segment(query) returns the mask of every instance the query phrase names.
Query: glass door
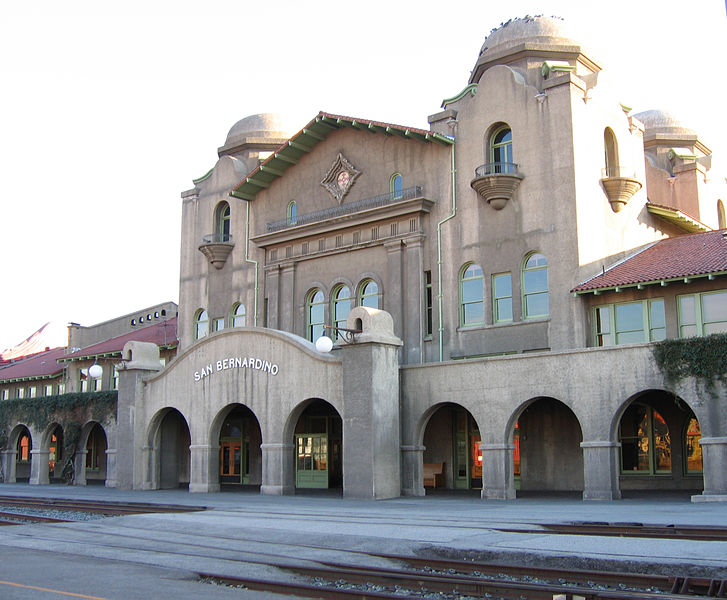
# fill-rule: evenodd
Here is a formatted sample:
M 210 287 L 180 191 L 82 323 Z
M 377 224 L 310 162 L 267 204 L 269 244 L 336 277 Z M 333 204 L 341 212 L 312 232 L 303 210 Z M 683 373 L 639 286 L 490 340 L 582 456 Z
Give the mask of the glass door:
M 296 486 L 302 488 L 329 488 L 329 474 L 328 437 L 327 433 L 313 434 L 304 433 L 296 435 Z

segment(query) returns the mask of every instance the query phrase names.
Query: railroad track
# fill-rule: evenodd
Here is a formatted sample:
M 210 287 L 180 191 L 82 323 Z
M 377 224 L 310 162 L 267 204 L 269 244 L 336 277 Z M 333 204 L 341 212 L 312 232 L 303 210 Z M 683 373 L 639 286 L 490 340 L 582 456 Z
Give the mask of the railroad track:
M 536 527 L 512 529 L 496 528 L 500 531 L 522 533 L 585 535 L 653 538 L 711 541 L 727 541 L 727 527 L 712 526 L 708 527 L 703 527 L 668 525 L 647 525 L 639 523 L 604 523 L 585 522 L 581 523 L 540 524 Z
M 206 510 L 206 506 L 164 505 L 166 504 L 144 503 L 102 502 L 94 501 L 60 499 L 52 498 L 47 498 L 8 496 L 0 496 L 0 508 L 4 506 L 23 507 L 45 510 L 62 510 L 97 513 L 105 515 L 123 515 L 153 513 L 192 512 Z

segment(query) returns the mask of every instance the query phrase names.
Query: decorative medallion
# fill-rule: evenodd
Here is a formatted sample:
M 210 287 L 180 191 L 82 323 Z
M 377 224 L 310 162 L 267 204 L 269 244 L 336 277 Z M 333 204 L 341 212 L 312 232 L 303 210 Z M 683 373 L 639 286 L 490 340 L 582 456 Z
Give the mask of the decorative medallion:
M 320 183 L 340 204 L 345 196 L 348 192 L 361 172 L 354 167 L 340 152 L 337 158 L 334 162 L 324 178 Z

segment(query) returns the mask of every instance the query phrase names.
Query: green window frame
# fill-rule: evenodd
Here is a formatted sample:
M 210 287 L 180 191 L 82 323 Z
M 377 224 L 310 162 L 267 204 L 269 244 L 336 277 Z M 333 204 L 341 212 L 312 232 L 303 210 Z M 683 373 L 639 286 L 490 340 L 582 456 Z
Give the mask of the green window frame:
M 513 322 L 512 288 L 512 275 L 509 273 L 498 273 L 492 275 L 493 319 L 494 323 Z
M 666 336 L 664 298 L 618 303 L 613 303 L 594 307 L 594 337 L 596 346 L 607 346 L 665 340 Z
M 381 309 L 381 301 L 378 283 L 372 279 L 366 279 L 359 285 L 358 304 L 360 306 L 364 306 L 377 309 Z
M 213 319 L 211 323 L 212 327 L 212 331 L 215 332 L 223 330 L 225 327 L 225 318 L 223 317 L 218 317 Z
M 460 326 L 469 326 L 484 325 L 484 277 L 482 269 L 477 263 L 466 263 L 460 271 L 459 283 L 460 313 Z
M 217 207 L 216 212 L 216 241 L 221 242 L 227 242 L 231 239 L 230 234 L 231 212 L 229 203 L 225 202 L 221 202 Z
M 233 305 L 231 313 L 231 319 L 232 327 L 240 327 L 246 325 L 246 309 L 244 304 L 238 302 Z
M 306 335 L 308 340 L 313 342 L 324 335 L 325 311 L 325 297 L 323 293 L 320 289 L 313 289 L 308 294 L 306 298 Z
M 194 324 L 194 339 L 197 340 L 202 338 L 208 335 L 209 331 L 209 315 L 205 309 L 200 309 L 195 313 Z
M 342 339 L 342 335 L 338 334 L 338 328 L 346 328 L 346 321 L 351 309 L 353 300 L 350 288 L 344 284 L 340 284 L 334 288 L 332 295 L 332 310 L 334 325 L 336 329 L 336 340 Z
M 672 469 L 670 432 L 665 420 L 658 411 L 649 406 L 635 402 L 628 407 L 621 419 L 619 427 L 619 441 L 621 445 L 621 474 L 651 475 L 672 473 Z
M 715 291 L 681 295 L 677 296 L 679 327 L 679 337 L 683 338 L 695 336 L 703 336 L 715 333 L 722 333 L 727 332 L 727 290 L 717 290 Z
M 544 318 L 549 316 L 549 297 L 548 264 L 546 257 L 542 254 L 534 252 L 526 256 L 523 262 L 521 274 L 521 280 L 523 315 L 524 319 Z
M 296 201 L 292 201 L 288 204 L 286 217 L 289 225 L 297 225 L 298 214 L 297 205 Z
M 393 173 L 390 179 L 390 192 L 392 199 L 398 199 L 402 198 L 403 194 L 403 179 L 401 173 Z
M 514 171 L 512 140 L 512 132 L 509 126 L 503 125 L 494 130 L 490 137 L 489 144 L 489 157 L 492 164 L 492 173 L 510 173 Z
M 432 276 L 432 272 L 429 270 L 424 272 L 424 291 L 425 311 L 424 334 L 425 338 L 431 338 L 433 334 L 433 297 Z

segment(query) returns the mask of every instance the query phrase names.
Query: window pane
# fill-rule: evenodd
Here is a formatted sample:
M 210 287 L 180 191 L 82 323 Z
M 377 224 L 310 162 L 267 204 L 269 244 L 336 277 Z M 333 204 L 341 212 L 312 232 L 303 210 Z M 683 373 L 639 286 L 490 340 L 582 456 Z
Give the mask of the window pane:
M 643 332 L 643 311 L 642 302 L 634 303 L 616 305 L 615 309 L 616 325 L 616 332 L 635 331 Z M 640 341 L 644 341 L 644 337 L 642 333 Z
M 702 304 L 703 318 L 705 323 L 722 322 L 727 322 L 727 293 L 713 293 L 702 295 Z
M 685 453 L 687 472 L 702 472 L 703 468 L 701 447 L 699 443 L 701 436 L 701 432 L 699 424 L 695 418 L 691 418 L 687 427 L 685 445 L 686 449 Z
M 660 299 L 658 300 L 652 300 L 650 304 L 650 324 L 653 329 L 661 328 L 665 327 L 665 322 L 664 301 Z
M 679 317 L 681 325 L 692 325 L 696 323 L 696 312 L 695 297 L 691 295 L 687 296 L 683 296 L 679 297 Z
M 652 422 L 654 442 L 655 460 L 655 467 L 656 471 L 671 471 L 671 448 L 669 431 L 664 419 L 658 412 L 654 410 Z
M 507 298 L 505 299 L 498 299 L 496 302 L 496 317 L 497 321 L 513 321 L 512 302 L 512 298 Z
M 484 317 L 483 304 L 481 303 L 463 304 L 463 316 L 464 324 L 470 324 L 481 323 L 484 321 Z
M 617 332 L 616 337 L 617 344 L 624 344 L 637 343 L 644 342 L 644 335 L 643 331 L 635 331 L 633 332 Z
M 539 293 L 537 294 L 533 294 L 526 297 L 526 312 L 527 316 L 540 316 L 549 314 L 549 297 L 548 293 Z
M 548 284 L 547 269 L 536 269 L 538 270 L 525 271 L 523 275 L 524 283 L 524 290 L 526 294 L 538 291 L 544 291 L 548 289 Z
M 462 282 L 462 302 L 467 303 L 481 301 L 483 296 L 482 280 L 466 280 Z
M 697 335 L 697 329 L 696 325 L 689 325 L 680 327 L 680 337 L 691 337 Z
M 536 253 L 536 254 L 531 255 L 528 259 L 524 268 L 528 269 L 540 266 L 547 266 L 547 261 L 544 255 Z
M 512 297 L 512 279 L 511 274 L 507 273 L 508 274 L 495 275 L 494 280 L 495 296 L 499 298 L 504 297 Z

